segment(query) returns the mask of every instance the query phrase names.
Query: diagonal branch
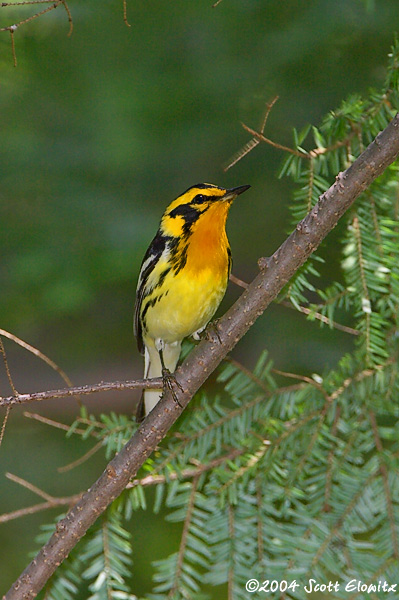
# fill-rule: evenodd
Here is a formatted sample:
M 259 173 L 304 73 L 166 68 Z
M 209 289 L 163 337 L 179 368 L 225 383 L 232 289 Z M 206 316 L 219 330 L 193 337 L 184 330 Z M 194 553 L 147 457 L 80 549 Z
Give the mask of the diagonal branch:
M 338 174 L 334 183 L 322 196 L 307 216 L 298 224 L 293 232 L 267 262 L 267 267 L 262 270 L 236 302 L 216 325 L 218 335 L 211 335 L 196 347 L 176 373 L 179 383 L 174 392 L 177 403 L 169 390 L 165 393 L 163 398 L 141 425 L 126 445 L 110 462 L 101 476 L 57 525 L 56 531 L 4 597 L 3 600 L 29 600 L 34 598 L 49 578 L 81 538 L 112 501 L 118 496 L 165 435 L 192 397 L 227 354 L 245 334 L 299 268 L 319 245 L 361 193 L 395 160 L 399 153 L 399 114 L 392 121 L 346 171 Z

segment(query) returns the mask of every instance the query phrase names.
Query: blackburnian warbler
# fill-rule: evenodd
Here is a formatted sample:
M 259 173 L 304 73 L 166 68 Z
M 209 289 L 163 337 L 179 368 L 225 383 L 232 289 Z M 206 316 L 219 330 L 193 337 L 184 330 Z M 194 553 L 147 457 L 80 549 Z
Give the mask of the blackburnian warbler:
M 234 199 L 250 187 L 246 185 L 230 189 L 226 189 L 210 184 L 198 184 L 191 187 L 169 205 L 161 220 L 159 228 L 143 259 L 137 287 L 134 323 L 134 328 L 139 350 L 145 357 L 144 377 L 151 378 L 167 375 L 175 370 L 180 354 L 182 340 L 190 335 L 197 339 L 215 313 L 225 293 L 231 268 L 231 252 L 225 229 L 228 212 Z M 144 391 L 135 418 L 139 421 L 153 409 L 162 395 L 162 390 L 149 389 Z

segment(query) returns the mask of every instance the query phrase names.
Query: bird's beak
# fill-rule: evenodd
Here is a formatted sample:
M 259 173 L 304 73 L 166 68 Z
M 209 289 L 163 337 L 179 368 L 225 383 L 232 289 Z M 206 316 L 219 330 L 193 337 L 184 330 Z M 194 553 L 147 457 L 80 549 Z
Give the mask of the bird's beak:
M 226 190 L 226 194 L 221 198 L 224 200 L 232 200 L 236 198 L 236 197 L 244 192 L 252 186 L 249 185 L 242 185 L 244 186 L 240 186 Z

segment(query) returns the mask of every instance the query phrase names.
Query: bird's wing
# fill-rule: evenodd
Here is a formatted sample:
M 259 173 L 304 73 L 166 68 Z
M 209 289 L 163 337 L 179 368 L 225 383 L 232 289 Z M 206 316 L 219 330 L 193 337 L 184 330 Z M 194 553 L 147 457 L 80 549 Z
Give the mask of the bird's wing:
M 142 263 L 138 281 L 134 314 L 134 331 L 137 341 L 138 349 L 141 354 L 144 354 L 144 346 L 142 332 L 142 326 L 140 318 L 142 301 L 147 290 L 147 282 L 150 275 L 166 248 L 168 237 L 158 232 L 152 241 L 145 255 Z

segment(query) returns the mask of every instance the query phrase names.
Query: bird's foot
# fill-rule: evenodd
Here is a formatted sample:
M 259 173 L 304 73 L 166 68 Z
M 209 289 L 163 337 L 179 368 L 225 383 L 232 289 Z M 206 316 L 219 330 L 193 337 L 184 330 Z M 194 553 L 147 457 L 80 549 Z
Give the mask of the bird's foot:
M 204 333 L 204 339 L 206 339 L 209 341 L 215 341 L 215 336 L 220 344 L 222 344 L 222 341 L 219 332 L 218 328 L 218 324 L 220 319 L 215 319 L 209 323 Z
M 192 334 L 192 338 L 197 341 L 207 340 L 212 342 L 216 336 L 219 343 L 222 344 L 222 341 L 218 329 L 218 323 L 220 319 L 216 319 L 211 322 L 209 322 L 206 328 L 199 330 Z
M 176 395 L 175 391 L 174 386 L 176 386 L 183 392 L 185 391 L 174 375 L 170 371 L 170 370 L 165 367 L 162 370 L 163 387 L 163 391 L 169 390 L 172 396 L 174 401 L 177 403 L 180 408 L 183 408 Z

